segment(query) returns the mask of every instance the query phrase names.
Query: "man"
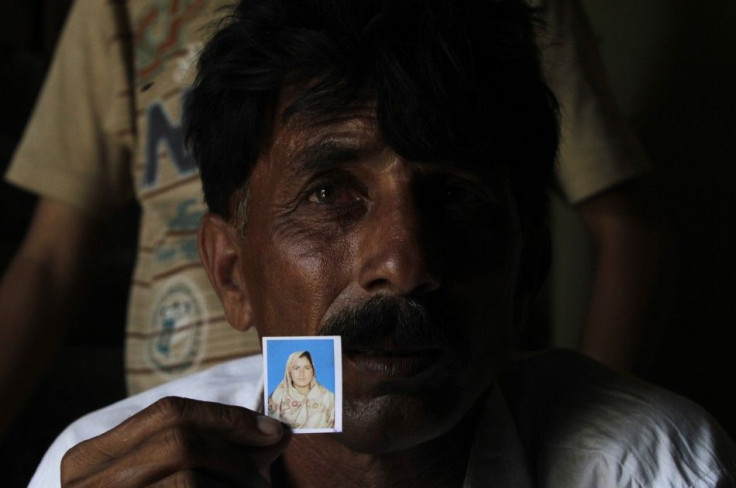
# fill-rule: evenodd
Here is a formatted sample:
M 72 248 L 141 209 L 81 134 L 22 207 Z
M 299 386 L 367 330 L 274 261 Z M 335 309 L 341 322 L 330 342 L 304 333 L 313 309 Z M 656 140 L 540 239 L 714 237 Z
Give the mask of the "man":
M 518 363 L 502 373 L 514 333 L 521 327 L 547 266 L 547 236 L 543 225 L 545 189 L 556 150 L 557 132 L 552 98 L 541 79 L 528 9 L 516 0 L 487 1 L 482 12 L 459 1 L 347 2 L 251 0 L 242 3 L 202 54 L 199 77 L 188 104 L 188 135 L 199 165 L 209 212 L 202 221 L 198 242 L 204 267 L 231 325 L 240 332 L 255 326 L 260 336 L 342 335 L 344 367 L 344 433 L 332 435 L 290 435 L 284 426 L 259 414 L 258 358 L 244 358 L 135 396 L 79 421 L 62 434 L 46 455 L 31 485 L 100 486 L 196 485 L 393 486 L 625 486 L 635 485 L 728 486 L 734 475 L 733 446 L 711 419 L 686 401 L 615 375 L 576 357 L 548 355 Z

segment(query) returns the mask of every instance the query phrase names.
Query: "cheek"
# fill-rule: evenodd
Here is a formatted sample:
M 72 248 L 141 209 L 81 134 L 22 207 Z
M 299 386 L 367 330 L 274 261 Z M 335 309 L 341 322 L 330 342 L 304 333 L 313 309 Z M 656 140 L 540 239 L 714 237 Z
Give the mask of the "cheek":
M 471 315 L 483 315 L 488 320 L 496 321 L 497 317 L 511 312 L 517 284 L 520 262 L 520 239 L 510 232 L 505 232 L 492 236 L 483 236 L 479 235 L 462 242 L 455 241 L 450 243 L 444 270 L 443 282 L 448 289 L 455 308 Z
M 476 370 L 466 369 L 467 381 L 485 381 L 496 373 L 500 364 L 507 355 L 511 345 L 515 328 L 515 300 L 521 253 L 520 238 L 514 237 L 503 245 L 495 245 L 491 242 L 485 249 L 476 249 L 466 250 L 464 257 L 478 252 L 478 257 L 473 260 L 475 267 L 470 270 L 458 265 L 446 282 L 451 289 L 448 308 L 454 313 L 448 320 L 456 332 L 452 337 L 456 343 L 454 349 L 463 353 L 457 358 L 478 365 Z
M 270 233 L 272 238 L 254 248 L 264 250 L 254 257 L 262 291 L 253 306 L 257 323 L 262 334 L 289 335 L 312 335 L 321 323 L 325 313 L 334 300 L 350 283 L 350 246 L 347 240 L 309 229 L 287 230 L 282 228 Z
M 439 243 L 435 249 L 435 258 L 441 265 L 443 282 L 447 285 L 454 287 L 456 292 L 465 295 L 487 295 L 492 288 L 494 295 L 509 288 L 509 279 L 514 277 L 517 271 L 521 245 L 521 237 L 517 222 L 509 209 L 491 211 L 475 218 L 466 215 L 464 219 L 445 217 L 436 220 L 424 219 L 424 236 L 425 248 L 431 248 L 430 243 Z

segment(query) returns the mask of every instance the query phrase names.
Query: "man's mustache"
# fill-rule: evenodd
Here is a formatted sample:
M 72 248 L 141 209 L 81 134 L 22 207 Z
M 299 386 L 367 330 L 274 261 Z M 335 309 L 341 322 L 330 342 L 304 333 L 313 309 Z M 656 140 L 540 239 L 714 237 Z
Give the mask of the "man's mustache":
M 447 346 L 449 343 L 442 320 L 437 314 L 430 311 L 428 307 L 413 298 L 388 295 L 378 295 L 359 305 L 343 309 L 325 321 L 317 332 L 318 335 L 341 335 L 343 350 L 382 348 L 388 344 L 398 349 L 421 349 Z

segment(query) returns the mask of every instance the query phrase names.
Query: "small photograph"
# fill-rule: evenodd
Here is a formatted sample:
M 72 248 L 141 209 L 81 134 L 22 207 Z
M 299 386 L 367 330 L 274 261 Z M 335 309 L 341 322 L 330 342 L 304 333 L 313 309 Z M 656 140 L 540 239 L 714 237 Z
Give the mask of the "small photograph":
M 267 415 L 291 426 L 294 433 L 315 433 L 342 432 L 342 367 L 341 338 L 337 336 L 317 336 L 313 337 L 263 337 L 264 383 L 264 404 Z

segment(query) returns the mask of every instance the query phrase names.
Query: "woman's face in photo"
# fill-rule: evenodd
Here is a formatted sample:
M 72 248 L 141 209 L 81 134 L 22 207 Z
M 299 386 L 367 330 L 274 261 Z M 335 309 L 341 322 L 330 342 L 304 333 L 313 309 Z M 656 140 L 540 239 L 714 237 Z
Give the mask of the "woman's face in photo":
M 304 357 L 299 357 L 293 362 L 291 369 L 290 374 L 294 387 L 308 387 L 314 377 L 314 373 L 312 365 L 308 359 Z

